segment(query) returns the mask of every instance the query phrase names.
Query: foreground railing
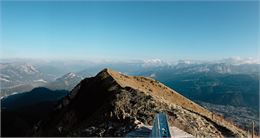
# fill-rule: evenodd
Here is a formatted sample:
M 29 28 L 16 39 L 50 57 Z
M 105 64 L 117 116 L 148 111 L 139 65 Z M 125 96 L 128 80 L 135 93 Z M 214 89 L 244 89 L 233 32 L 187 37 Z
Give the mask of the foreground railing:
M 150 136 L 153 137 L 171 137 L 171 135 L 170 130 L 168 125 L 167 116 L 163 113 L 159 113 L 155 116 L 154 121 L 152 131 Z

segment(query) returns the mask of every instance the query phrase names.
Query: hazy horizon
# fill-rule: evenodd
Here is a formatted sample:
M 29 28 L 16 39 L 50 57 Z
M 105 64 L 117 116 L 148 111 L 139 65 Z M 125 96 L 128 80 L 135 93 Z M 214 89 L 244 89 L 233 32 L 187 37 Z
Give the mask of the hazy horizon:
M 259 1 L 213 1 L 209 2 L 205 1 L 188 1 L 182 2 L 176 1 L 158 2 L 117 1 L 112 2 L 102 1 L 95 2 L 91 1 L 79 1 L 75 2 L 71 1 L 40 1 L 36 2 L 30 1 L 1 1 L 1 6 L 2 10 L 1 17 L 1 59 L 40 59 L 53 60 L 57 59 L 70 60 L 106 60 L 110 61 L 119 60 L 125 61 L 132 60 L 144 60 L 159 59 L 165 61 L 188 60 L 207 60 L 211 61 L 234 57 L 258 59 L 259 47 L 259 27 Z
M 110 64 L 125 63 L 134 64 L 134 63 L 138 64 L 143 63 L 145 64 L 172 65 L 180 63 L 192 64 L 194 63 L 198 64 L 209 63 L 214 63 L 212 64 L 219 63 L 238 64 L 260 64 L 260 60 L 255 58 L 249 57 L 245 58 L 237 57 L 229 57 L 227 58 L 221 58 L 213 60 L 203 59 L 205 60 L 187 59 L 177 59 L 167 60 L 163 60 L 159 58 L 147 59 L 115 59 L 66 59 L 62 59 L 64 58 L 56 59 L 36 58 L 0 58 L 0 63 L 38 63 L 36 64 L 45 63 L 55 63 L 74 64 L 87 64 L 91 63 L 96 64 Z

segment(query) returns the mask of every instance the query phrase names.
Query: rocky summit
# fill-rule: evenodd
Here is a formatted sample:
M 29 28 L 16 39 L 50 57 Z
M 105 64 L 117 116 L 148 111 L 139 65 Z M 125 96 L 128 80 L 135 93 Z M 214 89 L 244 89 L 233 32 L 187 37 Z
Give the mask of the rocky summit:
M 236 126 L 231 122 L 224 120 L 224 118 L 209 111 L 181 95 L 175 91 L 155 80 L 147 77 L 128 76 L 109 69 L 105 69 L 93 77 L 84 79 L 65 97 L 60 101 L 55 110 L 48 119 L 42 121 L 37 124 L 32 132 L 34 136 L 125 136 L 130 132 L 139 128 L 141 124 L 152 126 L 154 117 L 159 112 L 163 112 L 167 114 L 170 127 L 175 127 L 184 131 L 194 136 L 205 137 L 247 137 L 246 132 Z

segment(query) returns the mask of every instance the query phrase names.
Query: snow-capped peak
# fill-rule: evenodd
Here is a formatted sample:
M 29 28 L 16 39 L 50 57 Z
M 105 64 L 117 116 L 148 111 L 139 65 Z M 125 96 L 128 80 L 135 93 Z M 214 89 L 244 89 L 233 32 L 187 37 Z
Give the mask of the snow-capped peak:
M 62 77 L 60 78 L 62 79 L 66 79 L 64 80 L 68 79 L 72 79 L 76 77 L 80 77 L 79 76 L 72 72 L 70 72 L 66 74 Z
M 48 82 L 43 79 L 38 79 L 40 80 L 34 80 L 34 82 L 39 82 L 46 83 Z

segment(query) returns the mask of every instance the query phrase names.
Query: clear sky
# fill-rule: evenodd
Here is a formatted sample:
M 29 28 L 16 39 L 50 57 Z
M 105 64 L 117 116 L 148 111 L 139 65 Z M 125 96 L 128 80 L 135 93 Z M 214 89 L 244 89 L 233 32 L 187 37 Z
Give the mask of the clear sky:
M 53 2 L 47 1 L 35 2 L 1 1 L 1 58 L 48 58 L 53 59 L 57 58 L 76 59 L 98 58 L 105 59 L 152 59 L 157 58 L 165 60 L 190 59 L 217 59 L 236 56 L 243 57 L 257 57 L 259 44 L 259 1 L 245 2 L 230 2 L 225 1 L 219 2 L 180 2 L 176 1 L 168 2 L 100 2 L 95 2 L 85 1 L 77 2 L 67 1 Z

